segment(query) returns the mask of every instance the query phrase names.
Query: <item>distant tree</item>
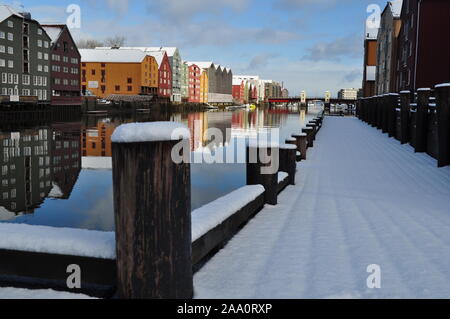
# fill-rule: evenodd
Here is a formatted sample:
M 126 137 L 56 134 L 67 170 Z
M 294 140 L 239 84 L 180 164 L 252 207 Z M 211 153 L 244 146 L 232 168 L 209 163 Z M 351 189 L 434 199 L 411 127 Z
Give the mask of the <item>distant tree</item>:
M 124 36 L 116 35 L 117 36 L 107 38 L 105 41 L 105 45 L 111 47 L 120 47 L 125 45 L 126 40 Z
M 93 48 L 104 46 L 104 44 L 103 42 L 91 39 L 82 39 L 77 42 L 77 45 L 80 50 L 81 49 L 95 49 Z

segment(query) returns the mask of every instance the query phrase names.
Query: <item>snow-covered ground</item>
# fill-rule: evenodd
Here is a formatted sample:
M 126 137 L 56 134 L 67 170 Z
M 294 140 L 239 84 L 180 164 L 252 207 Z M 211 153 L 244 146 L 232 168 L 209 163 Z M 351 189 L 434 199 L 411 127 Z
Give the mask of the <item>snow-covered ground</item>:
M 196 298 L 450 298 L 450 167 L 437 169 L 436 161 L 425 154 L 415 154 L 410 145 L 402 145 L 356 118 L 326 118 L 314 149 L 309 150 L 308 160 L 300 163 L 296 186 L 289 186 L 279 197 L 279 205 L 266 207 L 214 257 L 194 277 Z M 381 288 L 369 289 L 367 285 L 367 267 L 374 264 L 381 267 Z
M 82 294 L 77 294 L 65 292 L 61 292 L 49 289 L 45 290 L 34 290 L 14 288 L 0 288 L 0 299 L 94 299 L 90 297 Z

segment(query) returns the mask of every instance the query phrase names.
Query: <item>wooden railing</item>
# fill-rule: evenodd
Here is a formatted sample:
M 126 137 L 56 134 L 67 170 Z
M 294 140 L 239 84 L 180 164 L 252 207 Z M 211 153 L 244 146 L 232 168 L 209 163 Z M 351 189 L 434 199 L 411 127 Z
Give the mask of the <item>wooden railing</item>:
M 409 143 L 414 148 L 416 152 L 425 152 L 438 160 L 438 167 L 450 165 L 450 84 L 437 85 L 434 89 L 425 88 L 416 90 L 418 92 L 403 91 L 398 94 L 394 93 L 371 97 L 358 100 L 357 107 L 357 117 L 368 124 L 397 139 L 403 144 Z

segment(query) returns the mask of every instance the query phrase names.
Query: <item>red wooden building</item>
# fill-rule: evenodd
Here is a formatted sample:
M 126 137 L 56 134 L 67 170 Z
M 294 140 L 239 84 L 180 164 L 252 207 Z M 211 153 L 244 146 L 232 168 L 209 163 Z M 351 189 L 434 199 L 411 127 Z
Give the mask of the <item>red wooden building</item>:
M 448 40 L 450 36 L 450 20 L 448 16 L 450 9 L 450 1 L 446 0 L 404 0 L 401 14 L 402 26 L 398 39 L 397 74 L 397 90 L 415 90 L 419 88 L 432 88 L 437 84 L 450 82 L 450 43 Z
M 146 51 L 146 55 L 147 54 L 154 57 L 157 61 L 159 70 L 158 93 L 159 96 L 165 98 L 170 98 L 172 95 L 172 70 L 168 56 L 165 51 Z
M 242 104 L 244 103 L 245 85 L 243 80 L 239 80 L 235 79 L 233 81 L 232 92 L 233 98 L 235 101 L 236 102 Z
M 200 103 L 200 93 L 201 69 L 195 64 L 190 63 L 192 64 L 188 64 L 188 101 L 190 103 Z
M 67 26 L 58 24 L 41 25 L 51 39 L 50 61 L 51 69 L 51 101 L 52 105 L 81 105 L 81 99 L 80 95 L 81 91 L 80 74 L 81 64 L 81 57 L 77 47 Z

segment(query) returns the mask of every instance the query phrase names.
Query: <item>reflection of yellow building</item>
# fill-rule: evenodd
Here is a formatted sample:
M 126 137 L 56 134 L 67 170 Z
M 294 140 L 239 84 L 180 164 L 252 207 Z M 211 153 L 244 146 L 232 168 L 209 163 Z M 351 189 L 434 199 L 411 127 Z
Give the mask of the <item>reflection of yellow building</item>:
M 207 71 L 203 70 L 200 79 L 200 103 L 208 103 L 209 86 L 209 82 L 208 75 Z
M 82 156 L 91 156 L 110 157 L 112 152 L 111 149 L 111 136 L 115 129 L 116 125 L 108 123 L 99 122 L 96 127 L 82 130 Z

